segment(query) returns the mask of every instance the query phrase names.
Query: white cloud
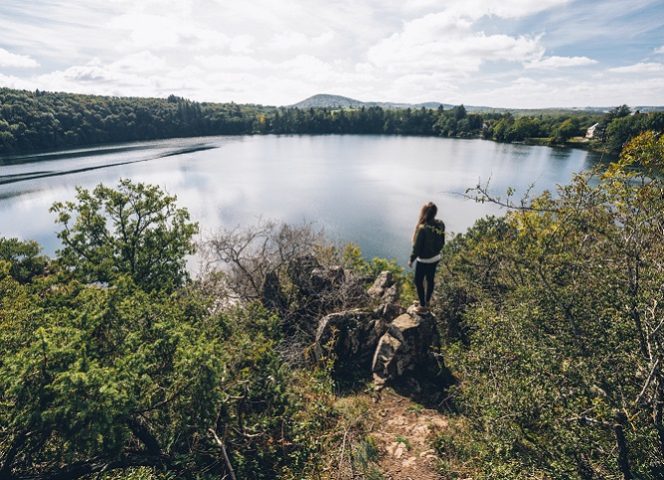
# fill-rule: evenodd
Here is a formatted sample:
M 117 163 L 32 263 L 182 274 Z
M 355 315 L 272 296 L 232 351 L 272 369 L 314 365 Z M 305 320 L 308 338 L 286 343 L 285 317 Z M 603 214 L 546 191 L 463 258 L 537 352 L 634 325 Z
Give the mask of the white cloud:
M 524 17 L 545 11 L 553 7 L 561 6 L 570 2 L 567 0 L 541 0 L 534 2 L 531 0 L 505 0 L 498 2 L 494 0 L 458 0 L 457 2 L 463 10 L 473 12 L 486 12 L 485 15 L 494 15 L 503 18 L 517 18 Z
M 505 84 L 479 90 L 465 96 L 468 104 L 505 107 L 535 108 L 556 106 L 560 107 L 613 106 L 624 103 L 630 105 L 656 105 L 653 99 L 664 98 L 664 83 L 658 77 L 640 78 L 626 83 L 619 78 L 607 78 L 602 81 L 581 80 L 572 78 L 540 79 L 522 77 Z M 551 99 L 556 99 L 554 104 Z
M 37 62 L 29 56 L 16 54 L 10 52 L 0 47 L 0 67 L 19 68 L 34 68 L 39 66 L 38 62 Z
M 351 0 L 292 0 L 286 3 L 269 0 L 89 0 L 85 2 L 66 0 L 1 0 L 0 29 L 4 48 L 39 59 L 41 69 L 0 75 L 0 85 L 67 91 L 120 95 L 167 96 L 170 92 L 197 100 L 289 104 L 316 93 L 331 92 L 367 100 L 415 102 L 433 100 L 456 103 L 514 106 L 583 105 L 601 101 L 602 105 L 621 104 L 636 96 L 623 87 L 624 73 L 639 73 L 640 85 L 655 85 L 662 73 L 660 62 L 628 65 L 664 49 L 650 44 L 636 59 L 620 53 L 620 39 L 611 40 L 606 34 L 623 15 L 626 0 L 614 0 L 603 9 L 571 0 Z M 593 39 L 601 31 L 607 46 L 615 49 L 614 61 L 628 66 L 600 70 L 591 42 L 566 45 L 565 56 L 552 55 L 555 37 L 568 39 L 575 30 L 583 30 L 584 38 Z M 631 20 L 618 25 L 619 32 L 644 30 Z M 642 94 L 657 104 L 659 88 L 652 87 Z M 654 0 L 633 0 L 638 8 L 652 4 Z M 594 88 L 594 75 L 601 75 L 601 88 Z
M 597 61 L 588 57 L 582 56 L 562 57 L 564 56 L 552 56 L 548 57 L 545 57 L 525 64 L 525 68 L 530 69 L 556 69 L 560 68 L 592 65 L 598 63 Z
M 252 72 L 259 71 L 270 66 L 269 62 L 264 61 L 248 55 L 243 55 L 228 54 L 224 55 L 199 55 L 195 57 L 196 62 L 203 70 L 212 71 L 229 71 L 238 72 L 236 71 Z
M 616 73 L 645 73 L 660 72 L 664 71 L 664 63 L 646 62 L 640 62 L 635 64 L 626 66 L 610 68 L 609 71 Z
M 150 87 L 154 85 L 154 81 L 147 77 L 131 73 L 124 73 L 116 71 L 108 66 L 100 65 L 94 61 L 87 65 L 73 66 L 61 71 L 56 71 L 36 77 L 35 82 L 43 89 L 45 85 L 49 90 L 74 92 L 79 93 L 96 93 L 108 95 L 149 95 Z
M 7 75 L 0 73 L 0 86 L 5 87 L 19 89 L 33 90 L 33 89 L 37 88 L 31 81 L 15 76 L 11 75 Z
M 477 19 L 486 16 L 495 16 L 503 18 L 517 18 L 531 15 L 542 12 L 551 8 L 563 5 L 570 2 L 567 0 L 541 0 L 536 2 L 529 0 L 503 0 L 499 2 L 494 0 L 446 0 L 444 4 L 446 11 L 465 16 L 469 18 Z M 443 3 L 438 0 L 407 0 L 403 2 L 402 9 L 406 12 L 430 11 L 436 9 L 440 10 Z
M 190 35 L 196 37 L 196 32 L 191 32 L 187 24 L 177 17 L 168 15 L 137 13 L 127 13 L 114 18 L 108 23 L 108 28 L 122 31 L 127 37 L 123 46 L 125 47 L 157 49 L 168 49 L 176 47 L 179 43 Z
M 111 68 L 126 72 L 139 72 L 144 73 L 162 71 L 167 68 L 167 64 L 164 59 L 153 54 L 149 51 L 146 50 L 126 56 L 111 64 Z
M 483 62 L 500 60 L 522 62 L 539 58 L 545 52 L 537 37 L 521 36 L 512 36 L 501 34 L 488 35 L 482 32 L 475 32 L 471 29 L 473 22 L 467 18 L 446 11 L 439 13 L 426 15 L 406 23 L 401 31 L 383 40 L 369 50 L 367 56 L 372 63 L 389 71 L 425 72 L 429 71 L 467 73 L 478 71 Z
M 319 47 L 328 45 L 334 38 L 334 33 L 330 31 L 312 37 L 296 31 L 290 31 L 286 32 L 280 32 L 273 36 L 272 38 L 266 46 L 268 49 L 279 50 L 306 49 L 310 47 Z

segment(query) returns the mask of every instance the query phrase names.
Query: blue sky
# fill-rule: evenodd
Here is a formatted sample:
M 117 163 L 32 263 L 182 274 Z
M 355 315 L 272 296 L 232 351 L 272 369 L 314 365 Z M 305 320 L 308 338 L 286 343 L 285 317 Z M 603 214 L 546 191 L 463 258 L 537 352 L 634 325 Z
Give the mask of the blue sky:
M 0 5 L 0 86 L 100 94 L 163 97 L 172 93 L 197 100 L 247 102 L 277 105 L 290 104 L 317 93 L 332 93 L 368 100 L 410 102 L 435 101 L 504 107 L 567 107 L 664 104 L 664 2 L 660 0 L 573 1 L 569 0 L 290 0 L 99 0 L 77 1 L 53 0 L 1 0 Z

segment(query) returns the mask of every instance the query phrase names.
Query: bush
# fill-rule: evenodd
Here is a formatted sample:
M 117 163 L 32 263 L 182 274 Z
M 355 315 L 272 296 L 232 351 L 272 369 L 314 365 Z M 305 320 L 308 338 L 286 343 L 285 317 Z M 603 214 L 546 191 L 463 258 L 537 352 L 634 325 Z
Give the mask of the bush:
M 459 455 L 486 478 L 522 478 L 530 476 L 562 478 L 627 477 L 656 478 L 664 461 L 664 426 L 662 419 L 664 380 L 659 368 L 664 356 L 660 325 L 664 278 L 664 226 L 663 137 L 646 132 L 627 144 L 619 161 L 606 171 L 580 175 L 569 185 L 560 188 L 556 197 L 546 193 L 498 219 L 480 220 L 467 234 L 457 237 L 446 247 L 438 298 L 445 322 L 461 333 L 448 342 L 446 359 L 461 382 L 453 391 L 456 406 L 468 420 L 455 448 Z

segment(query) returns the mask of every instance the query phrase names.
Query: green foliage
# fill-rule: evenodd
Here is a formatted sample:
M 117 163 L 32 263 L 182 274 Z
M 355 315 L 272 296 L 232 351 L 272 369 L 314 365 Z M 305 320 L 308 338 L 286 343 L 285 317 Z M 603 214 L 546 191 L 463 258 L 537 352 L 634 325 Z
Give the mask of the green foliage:
M 372 464 L 378 461 L 380 454 L 375 438 L 369 435 L 360 441 L 355 448 L 354 457 L 360 468 L 366 470 L 371 468 Z
M 657 178 L 664 173 L 664 136 L 653 131 L 647 131 L 627 143 L 624 148 L 619 160 L 611 165 L 607 171 L 606 178 L 610 178 L 617 177 L 618 181 L 623 176 L 637 179 L 645 174 L 649 177 Z
M 623 147 L 632 138 L 642 132 L 649 131 L 660 133 L 664 132 L 664 112 L 658 112 L 654 113 L 636 113 L 633 115 L 617 117 L 612 120 L 608 123 L 603 137 L 604 143 L 611 152 L 620 152 Z
M 13 239 L 0 239 L 0 386 L 0 478 L 75 478 L 95 474 L 105 478 L 167 479 L 172 478 L 218 478 L 228 474 L 231 466 L 238 478 L 257 479 L 317 477 L 331 441 L 320 434 L 336 427 L 338 414 L 334 405 L 333 384 L 327 369 L 293 370 L 278 351 L 282 340 L 279 318 L 254 303 L 219 308 L 218 300 L 198 284 L 184 283 L 184 255 L 190 252 L 195 225 L 188 222 L 187 211 L 175 208 L 175 200 L 155 187 L 122 181 L 116 191 L 100 185 L 93 192 L 79 190 L 76 202 L 59 203 L 53 206 L 65 228 L 61 235 L 64 246 L 54 262 L 40 255 L 37 244 Z M 223 459 L 222 444 L 230 461 Z
M 380 452 L 375 438 L 370 435 L 369 434 L 357 443 L 353 450 L 353 462 L 356 468 L 361 474 L 363 479 L 370 480 L 384 480 L 385 478 L 381 472 L 377 465 L 380 456 Z
M 586 129 L 595 123 L 600 121 L 602 117 L 596 114 L 554 114 L 531 116 L 533 115 L 521 115 L 516 117 L 508 113 L 486 118 L 486 127 L 483 133 L 484 137 L 503 142 L 528 141 L 538 138 L 548 138 L 551 143 L 558 144 L 565 143 L 572 137 L 585 135 Z
M 63 227 L 58 235 L 64 247 L 58 251 L 58 260 L 76 278 L 85 282 L 113 283 L 119 276 L 128 275 L 139 286 L 146 290 L 172 290 L 182 285 L 186 277 L 186 255 L 194 253 L 195 249 L 192 239 L 198 228 L 196 224 L 190 222 L 187 210 L 175 207 L 176 196 L 166 195 L 159 187 L 133 183 L 129 180 L 121 180 L 115 190 L 100 184 L 92 191 L 77 187 L 76 202 L 55 202 L 50 211 L 57 213 L 57 220 Z
M 356 244 L 348 243 L 344 248 L 342 252 L 342 262 L 344 266 L 359 275 L 366 277 L 368 281 L 372 281 L 383 271 L 391 271 L 399 286 L 400 300 L 403 303 L 408 303 L 415 299 L 416 295 L 411 277 L 394 259 L 387 259 L 375 257 L 370 260 L 365 259 L 362 255 L 360 248 Z
M 579 175 L 571 184 L 560 188 L 556 197 L 546 193 L 505 217 L 482 219 L 464 235 L 456 237 L 444 251 L 438 297 L 450 335 L 446 349 L 446 360 L 461 381 L 454 391 L 455 403 L 467 420 L 456 437 L 444 436 L 440 449 L 449 467 L 462 473 L 469 465 L 479 478 L 614 478 L 627 474 L 644 478 L 659 478 L 664 459 L 664 426 L 661 421 L 664 380 L 658 367 L 663 360 L 661 321 L 663 266 L 664 185 L 661 175 L 663 143 L 661 137 L 647 132 L 628 143 L 618 163 L 600 176 Z
M 318 380 L 310 379 L 300 388 L 276 351 L 278 320 L 256 305 L 210 314 L 210 300 L 190 288 L 173 295 L 144 292 L 127 277 L 117 278 L 113 288 L 84 287 L 76 283 L 57 283 L 50 287 L 21 285 L 5 273 L 0 279 L 0 345 L 4 353 L 0 362 L 0 456 L 3 474 L 19 476 L 28 472 L 47 475 L 71 471 L 77 464 L 85 464 L 91 473 L 111 464 L 122 466 L 145 465 L 176 473 L 209 471 L 212 477 L 224 472 L 220 451 L 208 432 L 213 428 L 224 441 L 238 478 L 275 478 L 280 469 L 303 470 L 311 461 L 312 452 L 318 453 L 314 432 L 328 423 L 330 406 L 316 407 L 319 394 L 309 391 L 310 404 L 305 402 L 301 391 L 311 390 Z M 136 478 L 151 478 L 138 472 Z
M 558 125 L 553 131 L 553 140 L 558 143 L 564 142 L 568 140 L 574 136 L 580 135 L 585 133 L 585 129 L 580 129 L 579 124 L 577 119 L 572 118 L 568 118 Z
M 199 103 L 173 96 L 167 99 L 110 97 L 62 93 L 34 92 L 0 88 L 0 153 L 73 147 L 96 144 L 189 136 L 250 133 L 259 128 L 258 116 L 269 109 L 250 105 Z
M 10 266 L 10 275 L 16 280 L 22 283 L 30 282 L 34 277 L 45 273 L 48 259 L 44 256 L 40 254 L 41 248 L 35 241 L 21 241 L 15 238 L 0 238 L 0 261 L 8 262 Z

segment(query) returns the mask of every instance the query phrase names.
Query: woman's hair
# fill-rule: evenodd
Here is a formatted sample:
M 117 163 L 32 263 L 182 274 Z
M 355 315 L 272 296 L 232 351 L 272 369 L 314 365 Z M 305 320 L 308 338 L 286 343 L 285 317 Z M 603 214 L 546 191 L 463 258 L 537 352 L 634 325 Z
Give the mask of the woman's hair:
M 436 216 L 437 212 L 437 206 L 433 202 L 429 202 L 422 207 L 420 212 L 419 219 L 414 232 L 413 237 L 413 243 L 415 242 L 419 228 L 419 227 L 423 225 L 432 223 Z

